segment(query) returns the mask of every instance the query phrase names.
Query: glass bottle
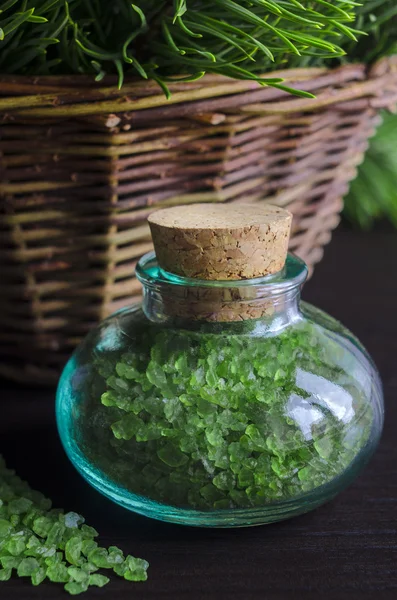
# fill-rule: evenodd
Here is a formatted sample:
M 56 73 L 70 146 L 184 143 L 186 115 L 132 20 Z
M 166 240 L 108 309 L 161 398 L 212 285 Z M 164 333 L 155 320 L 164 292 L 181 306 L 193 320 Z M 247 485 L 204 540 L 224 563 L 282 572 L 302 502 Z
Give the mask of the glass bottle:
M 269 523 L 304 513 L 333 498 L 355 478 L 375 450 L 383 426 L 383 399 L 379 377 L 373 362 L 358 340 L 341 324 L 318 309 L 300 301 L 300 292 L 308 270 L 298 257 L 283 254 L 288 238 L 289 216 L 281 226 L 268 207 L 266 214 L 270 221 L 268 235 L 250 242 L 266 248 L 267 269 L 256 260 L 264 275 L 258 277 L 252 261 L 247 260 L 247 269 L 254 277 L 234 279 L 215 279 L 204 278 L 219 261 L 212 242 L 199 252 L 206 262 L 189 261 L 190 242 L 173 249 L 175 238 L 163 224 L 151 223 L 157 255 L 153 252 L 140 259 L 136 273 L 143 286 L 143 302 L 116 312 L 88 335 L 66 365 L 59 384 L 57 396 L 57 421 L 61 440 L 72 463 L 95 488 L 120 505 L 149 517 L 182 524 L 215 527 L 235 527 Z M 233 214 L 220 213 L 220 207 L 207 207 L 167 209 L 154 214 L 165 213 L 165 221 L 178 214 L 183 223 L 193 215 L 204 217 L 195 230 L 217 232 L 218 220 L 232 221 Z M 237 217 L 229 229 L 240 239 L 236 246 L 247 250 L 247 234 L 234 225 L 240 219 L 257 221 L 258 206 L 246 206 L 244 216 L 237 210 Z M 241 257 L 231 252 L 224 265 L 241 272 Z M 180 274 L 200 270 L 200 277 Z

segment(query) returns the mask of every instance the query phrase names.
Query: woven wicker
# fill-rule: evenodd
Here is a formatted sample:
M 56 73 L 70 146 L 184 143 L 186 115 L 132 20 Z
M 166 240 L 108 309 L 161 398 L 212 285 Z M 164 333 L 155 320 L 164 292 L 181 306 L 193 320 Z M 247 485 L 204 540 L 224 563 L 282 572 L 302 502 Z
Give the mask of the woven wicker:
M 167 101 L 155 83 L 127 82 L 120 93 L 110 80 L 99 86 L 86 77 L 34 78 L 8 76 L 0 78 L 0 374 L 28 382 L 53 382 L 74 347 L 91 326 L 112 312 L 134 301 L 141 291 L 133 272 L 137 259 L 151 248 L 146 218 L 155 207 L 197 202 L 243 202 L 268 201 L 288 208 L 295 214 L 291 248 L 311 266 L 322 258 L 323 249 L 338 221 L 341 202 L 376 124 L 378 108 L 394 106 L 397 101 L 397 62 L 388 58 L 367 72 L 363 65 L 350 65 L 333 70 L 307 69 L 280 72 L 290 85 L 316 93 L 316 100 L 298 98 L 248 81 L 237 81 L 210 75 L 197 82 L 173 84 L 171 100 Z

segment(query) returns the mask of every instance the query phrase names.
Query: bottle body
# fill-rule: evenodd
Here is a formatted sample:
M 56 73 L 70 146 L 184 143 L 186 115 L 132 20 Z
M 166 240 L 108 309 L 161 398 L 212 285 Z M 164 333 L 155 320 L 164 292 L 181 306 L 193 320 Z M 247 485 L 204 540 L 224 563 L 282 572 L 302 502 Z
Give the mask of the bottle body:
M 379 376 L 369 356 L 357 340 L 336 321 L 314 308 L 294 301 L 262 318 L 230 322 L 191 321 L 181 324 L 169 319 L 150 319 L 139 305 L 118 312 L 90 333 L 66 366 L 59 385 L 57 397 L 57 420 L 62 442 L 72 462 L 94 487 L 124 507 L 154 518 L 191 525 L 222 527 L 242 526 L 274 522 L 308 511 L 332 498 L 355 478 L 375 449 L 383 425 L 383 401 Z

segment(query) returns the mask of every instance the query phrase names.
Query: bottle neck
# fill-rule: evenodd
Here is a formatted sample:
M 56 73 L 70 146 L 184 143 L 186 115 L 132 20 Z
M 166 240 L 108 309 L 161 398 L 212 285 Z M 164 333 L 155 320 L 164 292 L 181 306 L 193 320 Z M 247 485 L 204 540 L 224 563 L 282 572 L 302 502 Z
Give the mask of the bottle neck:
M 276 274 L 261 278 L 233 281 L 211 281 L 191 279 L 164 272 L 158 266 L 154 252 L 141 258 L 137 270 L 137 276 L 143 284 L 143 309 L 148 319 L 157 323 L 173 323 L 186 327 L 196 322 L 219 323 L 233 323 L 249 321 L 256 321 L 266 327 L 271 332 L 283 329 L 300 318 L 299 304 L 301 287 L 307 276 L 307 267 L 299 258 L 289 255 L 283 270 Z

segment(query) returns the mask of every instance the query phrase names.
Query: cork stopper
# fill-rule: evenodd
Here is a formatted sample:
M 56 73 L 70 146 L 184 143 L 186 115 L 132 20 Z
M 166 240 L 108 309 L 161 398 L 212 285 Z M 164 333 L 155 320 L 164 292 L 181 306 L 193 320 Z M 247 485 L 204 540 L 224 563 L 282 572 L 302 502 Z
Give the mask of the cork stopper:
M 267 204 L 215 204 L 198 204 L 162 209 L 152 214 L 149 219 L 156 255 L 160 266 L 166 271 L 182 276 L 207 280 L 239 280 L 260 277 L 275 273 L 282 269 L 286 260 L 292 216 L 289 212 L 279 207 Z

